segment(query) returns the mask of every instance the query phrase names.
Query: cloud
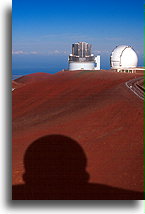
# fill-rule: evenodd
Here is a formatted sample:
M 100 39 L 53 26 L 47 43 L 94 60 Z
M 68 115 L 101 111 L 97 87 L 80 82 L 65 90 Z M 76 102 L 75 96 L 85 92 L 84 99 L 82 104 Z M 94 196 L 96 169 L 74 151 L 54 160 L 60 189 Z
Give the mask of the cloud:
M 21 50 L 15 50 L 17 51 L 12 50 L 12 55 L 35 55 L 39 53 L 35 51 L 33 51 L 28 52 Z
M 93 50 L 95 51 L 91 51 L 95 54 L 107 54 L 111 52 L 107 50 L 101 50 L 103 51 L 97 50 Z
M 65 50 L 51 50 L 53 51 L 48 51 L 48 55 L 65 55 L 69 53 Z
M 51 56 L 55 55 L 53 56 L 60 55 L 68 55 L 69 53 L 69 51 L 67 50 L 51 49 L 53 50 L 41 51 L 42 52 L 38 51 L 40 52 L 36 51 L 30 51 L 16 50 L 12 50 L 12 55 L 42 55 L 47 56 Z
M 25 52 L 21 50 L 13 51 L 12 49 L 12 54 L 15 55 L 21 55 L 25 54 Z
M 54 50 L 54 54 L 60 54 L 60 51 L 56 50 Z
M 31 51 L 30 54 L 37 55 L 39 53 L 36 51 Z
M 55 49 L 57 50 L 48 50 L 47 52 L 43 52 L 31 51 L 15 50 L 12 50 L 12 55 L 65 55 L 69 54 L 68 51 L 64 50 L 59 50 Z

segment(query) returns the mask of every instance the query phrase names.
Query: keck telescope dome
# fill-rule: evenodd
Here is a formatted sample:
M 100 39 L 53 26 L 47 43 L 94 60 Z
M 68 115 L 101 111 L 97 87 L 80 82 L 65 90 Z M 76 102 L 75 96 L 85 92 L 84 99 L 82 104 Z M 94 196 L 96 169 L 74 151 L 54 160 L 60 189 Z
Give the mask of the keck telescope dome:
M 137 67 L 138 58 L 136 53 L 131 46 L 121 45 L 120 45 L 116 47 L 112 52 L 110 59 L 110 64 L 112 69 L 125 68 L 132 68 Z

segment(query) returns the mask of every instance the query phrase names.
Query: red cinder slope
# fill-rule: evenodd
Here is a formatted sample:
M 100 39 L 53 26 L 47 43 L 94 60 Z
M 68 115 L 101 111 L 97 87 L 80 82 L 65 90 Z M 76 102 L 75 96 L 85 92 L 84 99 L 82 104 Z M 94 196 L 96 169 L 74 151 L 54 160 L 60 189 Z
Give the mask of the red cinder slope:
M 143 191 L 143 101 L 141 100 L 126 87 L 124 83 L 130 79 L 141 76 L 138 74 L 114 73 L 110 71 L 93 72 L 77 71 L 71 72 L 67 71 L 57 73 L 52 75 L 43 73 L 29 75 L 16 80 L 17 83 L 23 83 L 20 88 L 13 90 L 13 184 L 18 184 L 23 183 L 22 176 L 24 171 L 23 166 L 23 156 L 27 147 L 35 140 L 42 136 L 54 134 L 61 134 L 70 137 L 78 142 L 82 147 L 86 154 L 88 163 L 87 170 L 90 175 L 90 181 L 96 183 L 100 183 L 131 190 Z

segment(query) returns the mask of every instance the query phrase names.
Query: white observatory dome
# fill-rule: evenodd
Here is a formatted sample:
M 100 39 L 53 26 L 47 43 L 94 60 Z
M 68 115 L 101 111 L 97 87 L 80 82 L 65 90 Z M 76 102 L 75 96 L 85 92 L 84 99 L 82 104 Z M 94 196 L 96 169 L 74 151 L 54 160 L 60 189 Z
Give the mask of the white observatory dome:
M 116 47 L 112 52 L 110 59 L 111 68 L 113 69 L 122 68 L 132 68 L 137 67 L 138 58 L 136 53 L 135 52 L 132 48 L 131 46 L 121 45 L 120 45 Z

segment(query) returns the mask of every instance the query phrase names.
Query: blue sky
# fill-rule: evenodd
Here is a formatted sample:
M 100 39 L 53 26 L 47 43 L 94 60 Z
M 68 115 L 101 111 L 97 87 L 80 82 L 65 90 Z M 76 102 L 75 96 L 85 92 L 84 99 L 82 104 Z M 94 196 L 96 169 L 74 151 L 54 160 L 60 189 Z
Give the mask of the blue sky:
M 54 72 L 61 70 L 59 69 L 67 68 L 67 59 L 70 52 L 71 54 L 71 44 L 80 41 L 85 41 L 92 44 L 92 50 L 94 54 L 101 54 L 101 68 L 109 68 L 109 57 L 112 50 L 117 45 L 124 44 L 133 46 L 139 57 L 139 65 L 143 65 L 143 1 L 133 0 L 135 1 L 128 0 L 114 1 L 116 0 L 109 1 L 105 0 L 100 1 L 96 0 L 89 1 L 83 0 L 73 0 L 68 1 L 64 0 L 59 1 L 45 0 L 28 0 L 23 1 L 17 0 L 13 0 L 13 16 L 12 20 L 13 24 L 13 72 L 33 72 L 37 71 Z

